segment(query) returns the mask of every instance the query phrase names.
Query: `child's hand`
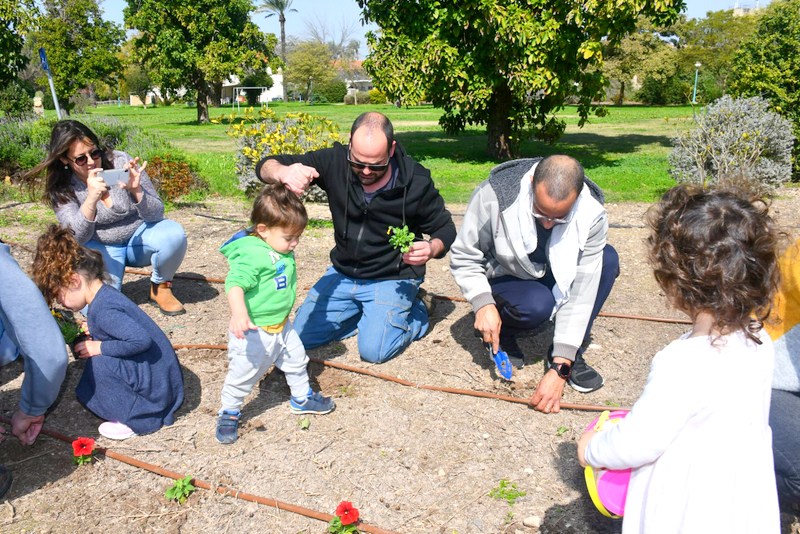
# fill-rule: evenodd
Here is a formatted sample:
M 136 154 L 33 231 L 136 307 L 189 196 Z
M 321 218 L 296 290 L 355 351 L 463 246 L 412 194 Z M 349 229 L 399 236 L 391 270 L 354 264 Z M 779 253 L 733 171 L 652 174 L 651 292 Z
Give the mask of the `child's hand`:
M 237 314 L 233 314 L 230 321 L 229 330 L 237 339 L 244 339 L 246 330 L 254 330 L 258 328 L 250 319 L 247 314 L 241 315 Z
M 583 434 L 579 439 L 577 447 L 577 456 L 581 467 L 586 467 L 587 463 L 585 457 L 585 451 L 590 441 L 595 435 L 597 433 L 594 429 L 590 429 Z
M 101 354 L 101 341 L 91 340 L 87 340 L 79 342 L 75 345 L 75 349 L 78 354 L 78 357 L 84 359 L 96 356 Z

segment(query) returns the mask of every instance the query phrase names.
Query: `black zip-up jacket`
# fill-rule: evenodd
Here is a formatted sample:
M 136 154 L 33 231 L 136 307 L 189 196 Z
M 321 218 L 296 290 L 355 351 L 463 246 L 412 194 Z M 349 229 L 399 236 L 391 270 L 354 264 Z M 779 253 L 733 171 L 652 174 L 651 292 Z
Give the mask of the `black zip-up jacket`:
M 309 152 L 302 155 L 285 155 L 269 156 L 256 165 L 256 176 L 260 177 L 261 166 L 268 159 L 274 159 L 284 165 L 299 163 L 315 168 L 320 176 L 313 182 L 326 191 L 334 227 L 336 245 L 331 251 L 330 256 L 333 266 L 347 277 L 375 280 L 405 279 L 423 277 L 425 273 L 425 266 L 411 266 L 402 262 L 402 253 L 389 244 L 388 228 L 406 226 L 420 238 L 424 234 L 440 239 L 445 247 L 444 255 L 455 240 L 456 232 L 452 218 L 430 176 L 430 171 L 409 157 L 397 142 L 393 159 L 400 169 L 394 188 L 379 192 L 369 204 L 365 203 L 363 189 L 347 160 L 348 148 L 337 142 L 333 147 Z

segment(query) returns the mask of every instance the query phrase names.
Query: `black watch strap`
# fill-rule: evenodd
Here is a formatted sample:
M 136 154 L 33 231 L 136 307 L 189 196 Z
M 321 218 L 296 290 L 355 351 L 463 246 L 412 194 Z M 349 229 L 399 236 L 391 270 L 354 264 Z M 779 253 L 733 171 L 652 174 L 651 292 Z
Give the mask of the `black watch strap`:
M 567 381 L 570 377 L 572 369 L 572 363 L 555 363 L 551 361 L 549 364 L 549 369 L 555 370 L 559 377 Z

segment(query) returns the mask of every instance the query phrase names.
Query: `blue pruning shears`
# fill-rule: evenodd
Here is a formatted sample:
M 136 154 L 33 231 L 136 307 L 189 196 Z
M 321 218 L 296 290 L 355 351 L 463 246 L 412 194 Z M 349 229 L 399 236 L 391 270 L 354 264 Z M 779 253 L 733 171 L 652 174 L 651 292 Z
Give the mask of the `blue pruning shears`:
M 490 358 L 494 361 L 497 373 L 505 380 L 511 380 L 513 368 L 511 363 L 507 355 L 504 351 L 500 350 L 496 353 L 493 352 L 491 343 L 486 343 L 485 346 L 488 350 Z

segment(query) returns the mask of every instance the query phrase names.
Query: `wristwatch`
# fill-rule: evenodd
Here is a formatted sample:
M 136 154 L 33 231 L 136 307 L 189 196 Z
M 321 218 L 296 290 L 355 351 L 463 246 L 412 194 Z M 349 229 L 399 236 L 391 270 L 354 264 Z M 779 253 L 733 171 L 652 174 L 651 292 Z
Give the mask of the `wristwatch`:
M 550 361 L 547 368 L 555 370 L 558 376 L 564 380 L 568 380 L 571 374 L 572 368 L 572 362 L 564 363 L 555 363 Z

